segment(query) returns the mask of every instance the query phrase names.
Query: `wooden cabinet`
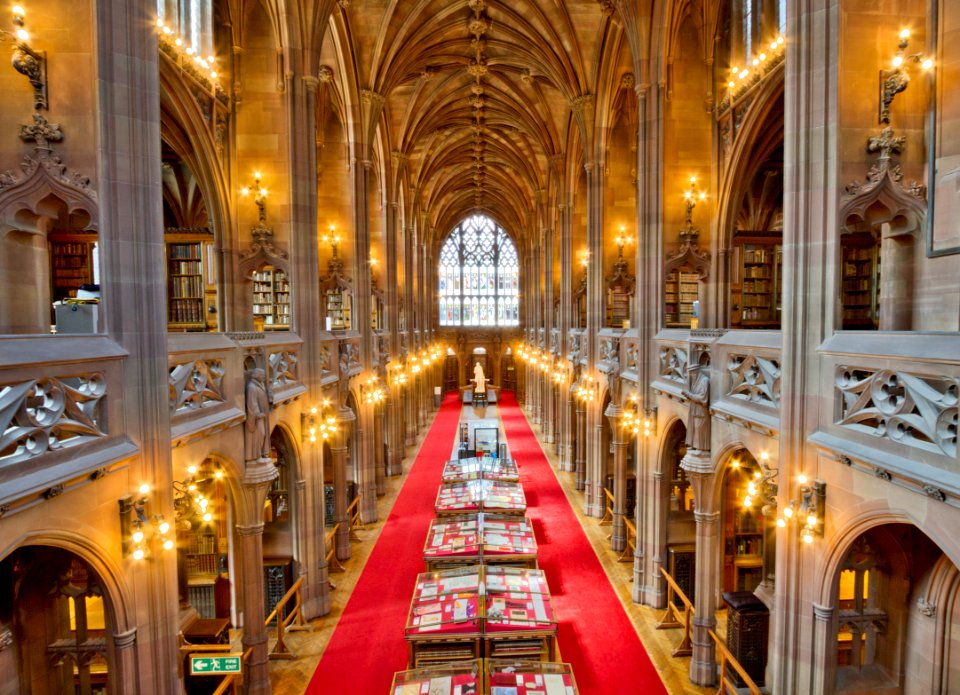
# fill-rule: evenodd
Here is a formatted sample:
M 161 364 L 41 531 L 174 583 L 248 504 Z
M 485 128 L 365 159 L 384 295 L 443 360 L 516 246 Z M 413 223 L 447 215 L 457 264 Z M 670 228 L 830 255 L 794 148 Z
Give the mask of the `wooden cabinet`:
M 879 247 L 873 234 L 846 234 L 841 237 L 841 271 L 842 329 L 877 329 L 879 321 L 879 270 L 880 266 Z
M 49 248 L 51 263 L 51 298 L 53 302 L 75 297 L 80 285 L 94 283 L 93 252 L 96 241 L 96 235 L 57 235 L 51 237 Z
M 282 269 L 267 265 L 254 272 L 253 279 L 253 311 L 254 317 L 263 317 L 263 330 L 288 330 L 290 319 L 290 288 L 287 273 Z
M 192 234 L 168 233 L 165 238 L 168 297 L 168 329 L 183 331 L 202 331 L 207 329 L 207 283 L 204 272 L 205 250 L 209 253 L 212 248 L 213 237 L 212 233 L 196 233 Z M 215 287 L 212 292 L 215 298 Z
M 763 243 L 744 243 L 739 246 L 740 270 L 739 282 L 740 294 L 740 324 L 746 328 L 779 328 L 781 319 L 782 247 L 778 241 Z
M 734 579 L 734 591 L 754 591 L 762 581 L 764 544 L 764 520 L 761 514 L 753 508 L 739 510 L 735 513 L 734 522 L 733 553 Z

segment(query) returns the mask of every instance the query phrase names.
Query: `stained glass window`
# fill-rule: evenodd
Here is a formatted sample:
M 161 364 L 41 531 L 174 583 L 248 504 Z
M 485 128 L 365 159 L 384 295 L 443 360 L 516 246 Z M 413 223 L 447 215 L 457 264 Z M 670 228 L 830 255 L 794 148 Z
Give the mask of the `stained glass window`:
M 519 326 L 519 261 L 515 246 L 505 231 L 486 216 L 474 215 L 461 222 L 449 235 L 440 252 L 438 275 L 439 317 L 441 326 Z

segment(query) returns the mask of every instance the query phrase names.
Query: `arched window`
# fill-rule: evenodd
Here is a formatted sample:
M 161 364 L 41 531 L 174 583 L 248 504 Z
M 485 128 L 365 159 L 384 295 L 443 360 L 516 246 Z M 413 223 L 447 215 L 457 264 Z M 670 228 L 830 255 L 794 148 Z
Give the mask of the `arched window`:
M 515 326 L 519 324 L 519 263 L 515 246 L 503 229 L 486 216 L 474 215 L 461 222 L 451 233 L 441 249 L 438 272 L 439 280 L 439 313 L 441 326 Z

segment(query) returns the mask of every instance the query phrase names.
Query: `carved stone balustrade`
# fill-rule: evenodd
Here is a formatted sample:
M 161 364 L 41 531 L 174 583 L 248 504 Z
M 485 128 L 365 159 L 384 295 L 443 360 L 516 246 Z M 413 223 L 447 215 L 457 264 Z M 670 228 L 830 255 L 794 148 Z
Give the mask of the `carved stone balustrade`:
M 127 434 L 128 426 L 123 406 L 123 364 L 127 352 L 105 336 L 27 336 L 0 341 L 0 516 L 13 513 L 21 506 L 58 495 L 109 473 L 113 467 L 136 453 L 137 448 Z
M 777 331 L 730 331 L 717 338 L 711 347 L 711 371 L 714 380 L 720 380 L 714 387 L 717 397 L 712 406 L 714 417 L 726 420 L 763 434 L 774 435 L 780 431 L 780 417 L 781 333 Z
M 640 366 L 639 362 L 640 354 L 640 343 L 635 329 L 630 329 L 621 337 L 620 344 L 620 353 L 621 377 L 634 383 L 639 383 L 640 375 Z
M 584 347 L 584 329 L 577 329 L 573 328 L 568 331 L 567 352 L 567 357 L 573 365 L 577 365 L 586 359 Z
M 625 332 L 624 330 L 613 328 L 602 328 L 599 333 L 599 351 L 597 363 L 597 368 L 602 372 L 606 374 L 613 374 L 619 376 L 621 369 L 620 350 L 621 344 L 621 339 Z
M 225 334 L 211 333 L 175 333 L 168 335 L 168 360 L 169 404 L 171 420 L 171 441 L 174 445 L 227 428 L 241 421 L 244 417 L 243 394 L 243 369 L 244 357 L 236 342 Z M 257 337 L 263 334 L 250 334 Z
M 338 347 L 338 364 L 340 379 L 346 380 L 362 371 L 362 366 L 360 362 L 360 338 L 358 334 L 339 336 Z
M 659 332 L 655 338 L 658 359 L 657 374 L 653 382 L 652 386 L 655 391 L 669 398 L 682 399 L 681 390 L 687 387 L 687 369 L 690 351 L 690 331 L 683 329 L 666 329 Z
M 821 389 L 825 396 L 820 408 L 819 429 L 811 438 L 812 442 L 840 462 L 951 505 L 960 506 L 960 455 L 957 444 L 958 420 L 958 397 L 960 393 L 960 336 L 953 334 L 927 334 L 837 333 L 821 346 L 821 374 L 832 389 Z

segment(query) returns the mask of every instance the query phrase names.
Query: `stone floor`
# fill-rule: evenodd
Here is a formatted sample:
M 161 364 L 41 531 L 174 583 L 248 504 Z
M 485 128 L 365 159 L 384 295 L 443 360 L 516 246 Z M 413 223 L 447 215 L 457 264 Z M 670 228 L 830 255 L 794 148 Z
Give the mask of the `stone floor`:
M 558 478 L 588 537 L 592 542 L 603 565 L 654 664 L 670 693 L 713 694 L 715 689 L 692 686 L 687 678 L 688 658 L 674 658 L 669 654 L 680 637 L 678 630 L 657 631 L 653 628 L 663 613 L 631 602 L 632 563 L 618 563 L 616 554 L 609 550 L 607 538 L 609 527 L 597 525 L 599 520 L 582 516 L 583 494 L 575 490 L 573 473 L 558 473 Z M 307 686 L 382 528 L 382 521 L 358 529 L 359 542 L 352 543 L 352 558 L 344 563 L 345 572 L 330 575 L 337 588 L 331 592 L 332 609 L 329 615 L 312 621 L 312 631 L 289 633 L 287 643 L 297 659 L 270 662 L 270 677 L 274 695 L 299 695 L 305 692 Z M 387 518 L 406 477 L 387 478 L 386 494 L 378 500 L 378 519 Z M 423 437 L 421 436 L 404 462 L 404 471 L 408 469 L 418 453 Z M 552 453 L 552 445 L 545 445 L 544 452 L 556 471 L 558 458 Z M 494 417 L 495 409 L 487 408 L 486 418 Z M 474 418 L 472 408 L 467 417 Z M 381 695 L 376 693 L 365 693 L 361 695 Z M 534 427 L 534 431 L 539 437 L 541 433 Z

